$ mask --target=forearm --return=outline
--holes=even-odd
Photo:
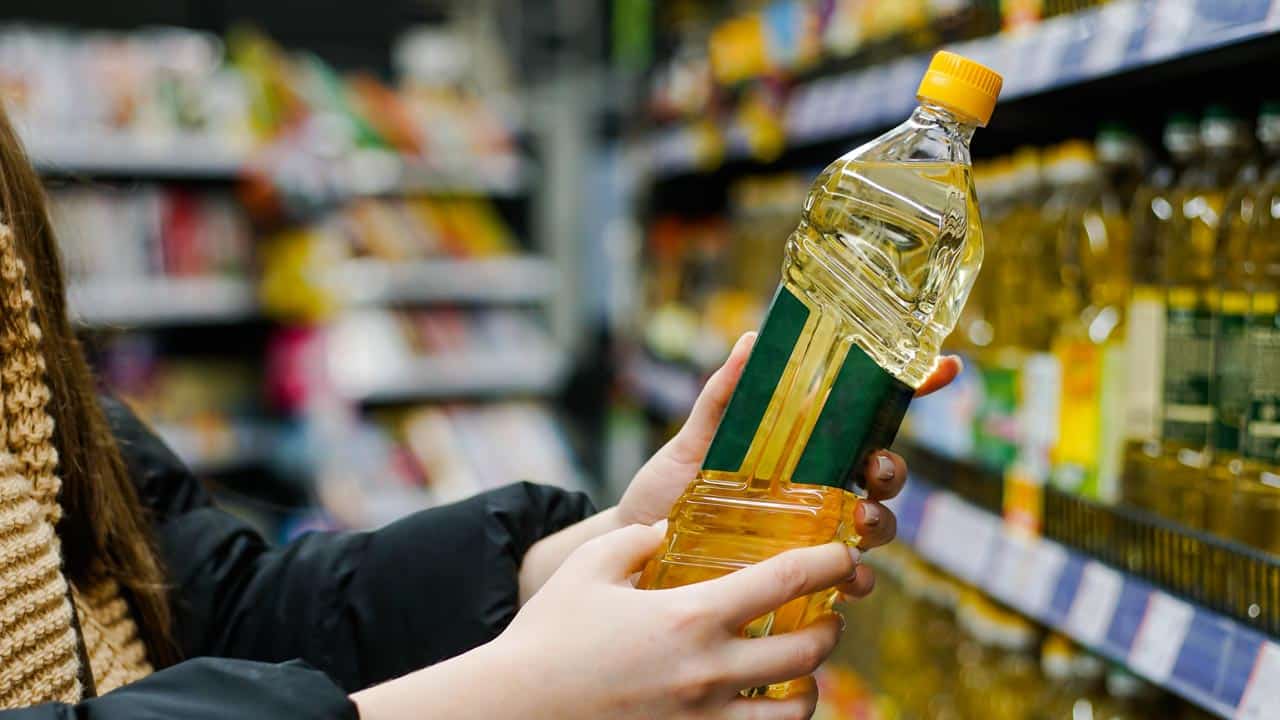
[[[536,709],[555,706],[551,699],[541,695],[546,689],[522,680],[530,671],[492,642],[457,657],[350,695],[358,710],[360,720],[396,720],[419,717],[437,720],[486,720],[503,717],[534,718]]]
[[[537,541],[524,556],[519,572],[519,599],[521,606],[533,595],[560,566],[568,555],[585,542],[617,528],[621,525],[616,507],[611,507]]]

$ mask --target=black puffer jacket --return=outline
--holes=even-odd
[[[253,528],[213,505],[205,490],[168,448],[119,403],[108,400],[103,405],[145,505],[154,513],[156,538],[175,594],[176,636],[187,660],[128,686],[74,706],[53,704],[0,713],[0,720],[299,719],[357,718],[347,693],[464,652],[497,636],[518,609],[517,570],[524,554],[535,541],[587,516],[593,511],[585,496],[527,483],[508,486],[453,505],[420,512],[374,533],[312,533],[284,547],[270,548]]]

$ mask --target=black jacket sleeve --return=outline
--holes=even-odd
[[[242,719],[357,720],[357,712],[346,693],[459,654],[496,636],[514,616],[518,603],[517,570],[525,552],[537,540],[593,512],[585,496],[525,483],[509,486],[456,504],[418,513],[375,533],[313,533],[283,548],[270,548],[251,527],[215,507],[202,487],[176,457],[120,403],[105,399],[104,406],[145,505],[151,510],[157,542],[173,589],[177,641],[188,660],[105,695],[75,705],[51,704],[0,713],[0,720],[201,720]]]
[[[72,705],[50,703],[30,708],[0,712],[1,720],[209,720],[276,720],[283,718],[302,720],[357,720],[357,711],[346,695],[323,673],[299,661],[277,664],[214,658],[200,658],[181,663],[107,694]]]

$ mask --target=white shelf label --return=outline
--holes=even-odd
[[[1161,0],[1151,13],[1151,23],[1147,30],[1146,41],[1143,49],[1145,57],[1152,59],[1163,57],[1177,52],[1183,45],[1191,29],[1195,16],[1195,4],[1184,0]]]
[[[1113,618],[1123,582],[1120,573],[1097,562],[1089,562],[1084,568],[1080,584],[1066,621],[1066,626],[1073,636],[1086,644],[1094,646],[1100,645]]]
[[[1044,541],[1005,529],[999,562],[992,575],[991,592],[1005,602],[1034,617],[1043,617],[1047,611],[1067,558],[1066,552],[1055,543]]]
[[[929,500],[922,521],[917,543],[922,554],[954,574],[975,584],[980,580],[1000,526],[998,518],[946,493],[937,493]]]
[[[1067,553],[1063,548],[1055,543],[1041,541],[1036,544],[1029,558],[1029,565],[1020,599],[1021,608],[1034,616],[1042,617],[1047,613],[1067,558]]]
[[[1153,592],[1129,656],[1129,663],[1132,668],[1155,683],[1164,683],[1170,675],[1188,631],[1194,612],[1191,606],[1161,592]]]
[[[1094,27],[1098,30],[1092,39],[1083,65],[1086,72],[1093,74],[1100,74],[1118,67],[1122,61],[1137,22],[1138,12],[1137,4],[1132,2],[1119,2],[1106,5],[1099,10],[1098,22]]]
[[[1264,642],[1236,715],[1237,720],[1272,720],[1280,716],[1280,647],[1271,642]]]

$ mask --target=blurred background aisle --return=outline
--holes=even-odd
[[[567,486],[612,503],[644,459],[673,433],[738,334],[757,326],[811,181],[828,161],[905,118],[931,51],[946,46],[1004,73],[1001,104],[972,149],[986,235],[985,268],[949,348],[967,361],[955,385],[913,406],[896,449],[909,457],[914,479],[897,505],[902,543],[876,556],[883,587],[850,615],[852,633],[822,679],[825,719],[1280,718],[1280,380],[1280,254],[1280,96],[1268,83],[1280,65],[1280,0],[376,0],[356,5],[328,0],[8,0],[0,11],[0,95],[47,183],[69,278],[71,306],[106,387],[130,402],[227,504],[281,541],[313,528],[366,528],[520,478]]]

